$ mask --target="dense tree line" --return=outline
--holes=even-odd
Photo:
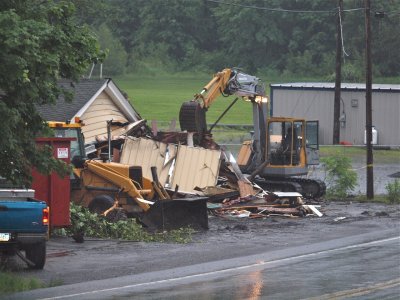
[[[333,76],[335,63],[336,23],[338,11],[338,0],[303,0],[299,1],[285,0],[99,0],[95,2],[88,0],[73,0],[77,8],[79,22],[89,24],[96,31],[102,46],[108,49],[109,56],[104,65],[105,72],[113,75],[142,68],[149,65],[158,65],[173,71],[188,70],[215,70],[228,66],[242,67],[249,72],[283,73],[307,76]],[[372,0],[373,58],[375,74],[381,76],[400,76],[400,41],[397,37],[400,27],[400,2],[393,0]],[[341,14],[344,48],[348,56],[344,56],[343,75],[346,80],[360,80],[364,67],[364,0],[344,0],[344,10]]]

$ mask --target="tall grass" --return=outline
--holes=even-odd
[[[43,283],[37,279],[33,278],[26,278],[15,275],[11,273],[0,271],[0,299],[2,295],[18,292],[41,288],[46,287]]]

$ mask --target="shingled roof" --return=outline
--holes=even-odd
[[[133,108],[129,103],[122,95],[115,85],[111,83],[111,79],[104,78],[106,79],[81,79],[77,84],[67,80],[62,80],[58,83],[64,88],[75,93],[72,102],[65,102],[64,96],[60,96],[57,100],[55,104],[49,104],[38,106],[37,109],[42,118],[47,121],[57,121],[64,122],[69,119],[73,121],[73,117],[77,115],[79,111],[82,112],[82,108],[92,100],[95,95],[104,90],[112,84],[113,90],[119,94],[115,98],[120,100],[124,98],[122,106],[125,107],[125,111],[128,111],[128,114],[137,115]]]

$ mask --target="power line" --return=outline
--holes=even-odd
[[[295,10],[278,8],[274,8],[264,7],[252,5],[248,5],[236,3],[228,2],[220,0],[206,0],[209,2],[226,5],[235,6],[252,9],[262,10],[276,12],[298,13],[330,13],[335,12],[338,8],[336,7],[329,10]],[[364,10],[364,8],[352,8],[354,9],[350,9],[342,10],[342,12],[350,12],[355,11]]]

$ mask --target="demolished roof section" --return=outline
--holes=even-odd
[[[201,148],[179,145],[178,150],[171,187],[175,187],[178,185],[180,191],[190,192],[194,192],[196,187],[200,187],[201,188],[209,186],[216,186],[219,171],[221,154],[221,150],[212,150]]]
[[[175,145],[171,144],[167,144],[144,138],[127,138],[124,144],[120,160],[120,163],[127,164],[133,166],[141,166],[142,168],[143,176],[147,178],[152,178],[151,167],[156,167],[159,182],[164,186],[168,178],[168,173],[173,160],[175,158],[177,150]]]

